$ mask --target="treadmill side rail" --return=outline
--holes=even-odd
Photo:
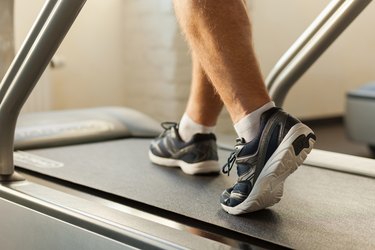
[[[304,163],[306,165],[315,166],[313,167],[323,168],[335,171],[343,172],[373,178],[375,178],[375,160],[373,159],[366,158],[338,153],[325,151],[316,149],[313,149],[309,155]],[[353,167],[353,162],[356,164]]]
[[[93,201],[88,200],[38,184],[28,181],[6,185],[0,185],[0,209],[7,211],[12,211],[13,217],[6,213],[0,213],[0,220],[12,230],[7,230],[3,227],[0,228],[0,241],[3,246],[13,246],[5,249],[122,249],[200,249],[231,249],[228,245],[198,236],[185,231],[177,230],[106,206]],[[14,235],[17,231],[17,237],[22,237],[23,241],[14,241]],[[24,225],[33,225],[30,228]],[[32,244],[26,247],[25,244]]]

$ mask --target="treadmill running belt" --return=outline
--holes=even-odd
[[[177,168],[167,168],[151,164],[148,159],[149,139],[125,139],[119,140],[88,144],[33,150],[18,153],[15,160],[18,166],[27,169],[144,203],[212,224],[271,242],[296,248],[341,248],[362,249],[375,248],[375,241],[373,235],[375,231],[375,179],[312,167],[302,166],[286,180],[284,191],[284,197],[279,203],[268,209],[243,216],[232,216],[222,210],[219,203],[219,195],[226,188],[232,185],[236,177],[235,169],[229,178],[225,175],[205,176],[189,176],[184,174]],[[219,153],[221,162],[225,162],[229,152],[221,150]],[[38,160],[33,155],[43,157]]]

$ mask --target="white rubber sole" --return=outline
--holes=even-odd
[[[181,160],[172,159],[160,157],[155,155],[150,151],[149,152],[149,157],[151,161],[152,162],[158,165],[169,167],[179,167],[185,173],[190,175],[203,174],[214,173],[218,173],[220,170],[220,166],[218,162],[213,160],[209,161],[205,161],[197,163],[187,163]]]
[[[246,213],[253,212],[273,205],[280,201],[283,194],[283,188],[285,179],[297,169],[303,162],[311,151],[315,142],[313,138],[309,138],[309,147],[304,149],[296,156],[292,144],[297,138],[303,134],[306,136],[314,132],[308,127],[300,122],[291,128],[277,149],[270,158],[264,167],[257,180],[250,194],[243,202],[236,206],[232,207],[221,204],[223,209],[230,214],[236,215]]]

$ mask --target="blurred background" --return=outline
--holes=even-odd
[[[189,92],[191,76],[191,62],[188,48],[176,22],[171,0],[88,0],[80,15],[53,59],[53,67],[48,67],[22,112],[30,112],[103,106],[126,106],[142,111],[158,121],[178,121],[183,113]],[[346,136],[343,122],[347,92],[375,79],[375,34],[369,24],[375,24],[375,4],[370,5],[298,82],[287,96],[284,108],[309,124],[316,130],[318,137],[318,148],[370,157],[367,146],[349,141]],[[248,4],[251,17],[253,21],[254,43],[262,70],[265,77],[280,57],[315,18],[329,2],[321,0],[310,1],[288,0],[279,1],[265,0],[250,0]],[[44,0],[14,0],[14,13],[9,7],[13,0],[0,0],[0,50],[2,60],[0,70],[1,77],[11,59],[20,46],[43,4]],[[235,136],[229,116],[225,110],[220,117],[217,131],[224,143],[233,140]],[[15,41],[14,46],[6,42],[13,34]]]

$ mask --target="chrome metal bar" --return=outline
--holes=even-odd
[[[288,64],[300,51],[319,30],[336,11],[346,0],[332,0],[329,4],[319,15],[313,22],[302,34],[293,44],[283,55],[278,61],[272,69],[268,75],[266,79],[266,85],[269,90],[274,83],[275,80]]]
[[[91,201],[66,193],[33,183],[26,181],[21,185],[0,185],[0,201],[2,202],[0,207],[9,212],[10,206],[4,205],[4,200],[13,204],[18,204],[23,207],[17,211],[11,212],[12,216],[17,216],[22,219],[17,223],[13,220],[9,221],[11,225],[1,231],[7,235],[7,230],[23,228],[21,232],[32,235],[32,240],[39,239],[35,245],[11,244],[11,246],[17,246],[23,249],[133,249],[196,249],[200,245],[195,242],[191,242],[193,239],[205,245],[213,242],[200,237],[196,237],[190,233],[172,229],[154,222],[133,216],[96,202]],[[33,225],[50,228],[45,233],[50,237],[45,237],[42,232],[33,230],[32,227],[25,227],[25,222],[33,223]],[[216,247],[226,249],[224,244],[219,243],[215,243]],[[73,228],[77,228],[74,232],[79,235],[78,239],[70,232]],[[59,223],[48,223],[47,219],[57,220]],[[80,243],[79,237],[82,240],[88,240],[91,242]],[[93,246],[92,242],[102,245],[100,247]],[[6,215],[3,211],[1,214],[3,220]],[[1,241],[8,240],[0,236]],[[38,223],[42,219],[45,223]],[[181,245],[176,239],[180,239]],[[181,244],[187,244],[186,248]],[[184,239],[189,238],[190,242]],[[65,242],[60,240],[65,238]],[[10,232],[16,234],[19,232]],[[15,239],[9,239],[12,242]],[[35,218],[39,218],[36,222]]]
[[[45,2],[45,3],[33,26],[32,27],[20,49],[11,64],[3,78],[0,84],[0,103],[1,103],[7,91],[19,69],[35,41],[49,16],[56,4],[58,0],[49,0]]]
[[[16,122],[20,111],[25,102],[59,46],[86,1],[87,0],[59,0],[51,11],[50,15],[42,27],[34,27],[41,30],[32,45],[24,50],[24,59],[18,63],[21,65],[13,65],[9,71],[15,70],[16,73],[0,105],[0,129],[1,133],[0,148],[0,175],[7,176],[14,174],[13,155],[13,142]],[[31,45],[26,40],[24,46]],[[33,37],[28,37],[28,39],[33,39]],[[17,69],[11,69],[17,66]]]
[[[345,2],[311,39],[304,47],[288,64],[275,80],[270,90],[269,89],[270,95],[275,102],[277,106],[282,106],[285,98],[289,90],[295,83],[310,67],[337,38],[350,24],[366,7],[372,0],[351,0]]]

